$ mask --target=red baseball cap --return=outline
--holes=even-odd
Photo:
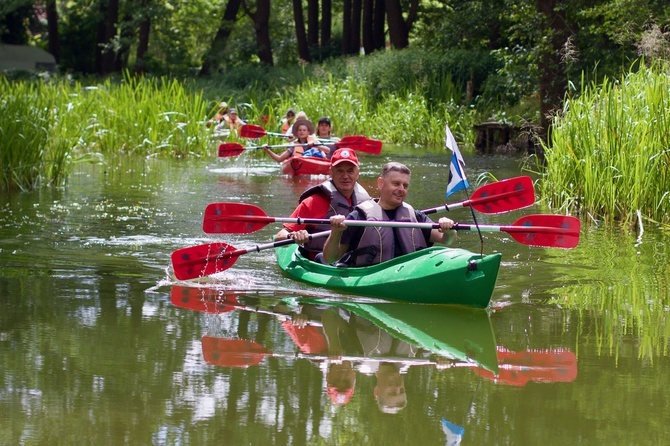
[[[331,158],[331,166],[335,166],[343,162],[349,162],[353,164],[358,167],[359,166],[359,162],[355,151],[349,148],[340,148],[334,152]]]

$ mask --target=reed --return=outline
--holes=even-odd
[[[56,116],[53,94],[45,94],[45,87],[40,84],[11,84],[5,79],[0,79],[0,143],[0,190],[26,190],[45,185],[61,185],[67,174],[69,148],[65,140],[57,136],[52,138]],[[46,143],[52,139],[52,144]]]
[[[630,225],[635,224],[637,211],[653,222],[670,223],[670,174],[667,167],[670,162],[669,136],[670,132],[670,76],[668,64],[657,64],[629,72],[619,83],[606,80],[599,84],[584,87],[579,97],[567,100],[562,111],[554,120],[549,149],[546,149],[546,161],[542,170],[544,180],[539,185],[539,191],[550,206],[588,217],[588,221],[603,220],[610,224],[620,223]]]

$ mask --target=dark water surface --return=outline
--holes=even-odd
[[[574,250],[531,248],[516,242],[504,233],[485,234],[484,251],[503,253],[503,263],[489,311],[437,306],[407,305],[346,297],[294,282],[280,275],[271,250],[241,256],[230,269],[214,278],[190,284],[176,283],[169,275],[169,256],[173,250],[217,239],[241,248],[268,242],[279,227],[273,224],[253,234],[210,236],[201,231],[203,209],[214,200],[257,204],[271,216],[288,216],[301,192],[322,179],[279,177],[279,166],[250,153],[234,159],[193,161],[131,160],[116,166],[79,165],[66,188],[0,196],[0,445],[64,444],[326,444],[601,445],[662,444],[670,438],[669,341],[669,237],[647,222],[640,236],[584,225],[580,245]],[[406,163],[414,171],[408,201],[419,209],[443,204],[448,159],[443,152],[396,150],[392,158]],[[470,181],[485,171],[501,179],[520,175],[519,160],[500,156],[466,156]],[[361,181],[373,191],[380,166],[392,156],[364,156]],[[478,214],[479,223],[508,225],[523,215],[547,211],[539,206],[496,216]],[[460,234],[456,246],[479,252],[480,242],[476,234]],[[473,220],[467,209],[451,212],[452,219],[469,224]]]

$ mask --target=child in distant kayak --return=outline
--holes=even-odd
[[[287,133],[292,126],[296,119],[296,115],[294,110],[293,108],[289,108],[286,113],[284,118],[282,120],[281,133],[283,134],[287,134]]]

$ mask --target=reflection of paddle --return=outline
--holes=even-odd
[[[327,145],[339,148],[348,148],[355,151],[373,154],[379,154],[382,149],[382,141],[368,139],[364,136],[347,136],[336,142],[329,142]],[[229,157],[238,156],[246,150],[254,150],[260,148],[260,146],[254,146],[246,147],[238,143],[224,143],[219,145],[218,152],[218,157]],[[306,144],[292,144],[270,145],[266,147],[271,148],[285,148],[298,146],[307,147],[319,146],[321,144],[308,143]]]
[[[324,355],[297,353],[274,353],[254,341],[249,340],[218,338],[204,335],[202,339],[203,357],[208,364],[226,367],[246,367],[260,364],[265,357],[273,357],[289,359],[306,359],[316,361],[336,360],[341,361],[364,362],[372,359],[376,361],[413,366],[420,365],[431,365],[443,370],[450,368],[470,368],[477,375],[501,385],[525,386],[529,380],[541,383],[575,381],[577,374],[577,365],[574,353],[560,350],[513,352],[498,347],[499,354],[498,375],[479,366],[476,362],[464,361],[455,361],[445,358],[441,360],[434,355],[429,358],[409,357],[375,356],[370,357],[345,355],[334,357]]]
[[[175,306],[190,310],[214,314],[219,314],[236,310],[241,310],[261,314],[266,314],[276,317],[281,320],[292,320],[291,315],[283,313],[263,309],[256,306],[245,305],[239,302],[237,293],[213,288],[204,288],[173,285],[171,292],[171,303]],[[322,326],[321,322],[315,321],[306,321],[307,325]]]
[[[499,375],[495,375],[487,370],[475,370],[476,374],[499,384],[522,387],[530,381],[539,382],[573,382],[577,376],[577,362],[576,355],[568,350],[538,350],[513,352],[498,346]]]
[[[520,243],[532,246],[566,248],[574,248],[579,242],[580,220],[575,217],[559,215],[541,214],[521,217],[511,225],[504,226],[492,225],[479,225],[456,223],[452,229],[459,230],[489,232],[505,232],[509,234]],[[326,225],[330,223],[328,219],[270,217],[260,208],[254,205],[241,203],[211,203],[206,207],[203,228],[205,233],[249,233],[257,231],[272,223],[293,223],[297,224]],[[424,223],[389,221],[345,220],[346,226],[406,228],[439,229],[439,223]]]
[[[478,368],[477,364],[472,362],[447,360],[443,362],[428,358],[380,356],[369,357],[344,355],[335,357],[324,355],[297,353],[274,353],[254,341],[249,340],[220,338],[203,335],[202,342],[203,355],[206,362],[212,365],[217,365],[225,367],[246,367],[259,364],[266,357],[273,357],[291,359],[307,359],[317,361],[331,360],[361,362],[372,359],[382,362],[411,365],[433,365],[443,368],[455,368],[459,367]]]

